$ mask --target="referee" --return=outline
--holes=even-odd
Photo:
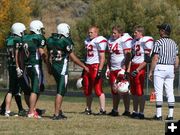
[[[152,76],[153,76],[155,93],[156,97],[156,114],[153,118],[156,120],[162,120],[162,115],[163,95],[163,88],[164,86],[167,98],[167,99],[169,111],[166,120],[173,120],[173,116],[175,100],[174,95],[173,83],[174,79],[174,69],[177,68],[178,68],[179,62],[178,53],[178,49],[177,45],[174,40],[173,40],[170,38],[171,28],[170,24],[163,23],[165,24],[159,25],[156,27],[159,29],[159,33],[161,38],[155,42],[154,47],[152,53],[152,59],[150,71],[149,75],[149,79],[152,80]],[[153,73],[154,70],[154,75]]]

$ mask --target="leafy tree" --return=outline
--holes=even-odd
[[[30,18],[31,8],[29,6],[30,0],[3,0],[1,1],[0,2],[0,47],[4,47],[4,42],[5,38],[8,34],[10,30],[12,24],[16,22],[21,22],[25,24],[25,25],[29,24],[30,20]]]
[[[178,34],[180,30],[179,18],[180,8],[176,5],[180,2],[177,0],[173,2],[169,2],[169,0],[123,0],[118,1],[116,0],[102,0],[96,1],[94,0],[91,4],[87,14],[82,19],[78,21],[76,31],[77,33],[75,37],[81,46],[77,46],[77,52],[81,52],[82,48],[83,40],[85,39],[87,30],[90,25],[94,25],[95,24],[99,26],[101,34],[107,37],[111,34],[111,30],[112,26],[116,24],[124,26],[126,32],[133,33],[133,30],[134,26],[139,24],[144,26],[146,31],[146,35],[153,36],[156,40],[159,36],[158,31],[156,26],[161,23],[166,22],[172,24],[173,29],[172,34],[173,39],[175,39],[179,44],[180,42],[180,34]]]

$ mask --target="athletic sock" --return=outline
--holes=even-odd
[[[162,115],[162,102],[156,102],[156,115],[157,117],[161,117]]]
[[[173,117],[174,107],[174,103],[168,103],[169,113],[168,112],[168,117]]]

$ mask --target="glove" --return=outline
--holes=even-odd
[[[17,69],[16,67],[17,77],[19,78],[23,75],[23,71],[18,67]]]
[[[99,70],[96,76],[96,80],[99,80],[102,76],[102,74],[101,70]]]
[[[136,71],[135,69],[131,74],[131,76],[136,77],[136,76],[138,73],[137,69]]]
[[[108,68],[105,73],[106,79],[109,79],[110,74],[110,70]]]
[[[129,72],[125,72],[124,74],[124,78],[122,79],[126,80],[129,80],[129,76],[131,74]]]

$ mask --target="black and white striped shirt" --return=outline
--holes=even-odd
[[[157,40],[154,45],[153,52],[153,54],[157,54],[159,55],[158,64],[173,65],[174,65],[176,60],[176,56],[178,55],[178,49],[177,45],[174,40],[173,40],[169,38],[162,38],[158,40]]]

